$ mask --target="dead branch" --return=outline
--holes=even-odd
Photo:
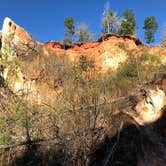
[[[0,145],[0,150],[10,149],[11,148],[15,148],[21,146],[27,146],[37,144],[39,144],[52,141],[58,138],[56,137],[52,137],[54,138],[44,139],[38,139],[30,141],[25,141],[10,145]]]

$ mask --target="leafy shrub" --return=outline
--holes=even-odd
[[[7,145],[12,143],[13,142],[12,139],[11,135],[9,131],[4,131],[6,132],[1,132],[0,135],[0,144],[2,145],[6,144]]]
[[[158,72],[161,73],[165,73],[166,69],[166,64],[161,64],[158,68]]]
[[[6,124],[5,120],[0,119],[0,127],[7,125]]]
[[[124,78],[131,80],[137,80],[138,76],[136,65],[137,67],[137,65],[135,60],[132,60],[132,61],[126,64],[123,64],[117,74],[118,79],[120,80]]]
[[[15,121],[15,125],[16,123],[19,127],[24,128],[26,127],[26,122],[25,121],[27,110],[22,106],[18,103],[16,103],[15,107],[14,105],[16,112],[13,116],[13,120]]]
[[[145,52],[141,55],[140,59],[141,61],[145,61],[156,62],[158,65],[160,62],[160,60],[158,56],[153,54],[150,54],[146,52]]]
[[[142,53],[141,57],[140,58],[141,61],[148,61],[149,59],[149,54],[147,53]]]
[[[93,68],[94,66],[94,62],[92,60],[88,60],[86,56],[82,55],[81,54],[79,61],[79,65],[82,71],[87,71],[89,67],[90,68]]]
[[[125,50],[126,48],[126,46],[124,42],[118,42],[118,47]]]
[[[150,57],[150,61],[152,62],[156,62],[158,65],[160,62],[160,60],[158,56],[152,54]]]
[[[124,64],[122,64],[118,71],[114,74],[113,75],[111,74],[108,81],[108,87],[111,94],[115,96],[128,95],[131,91],[134,86],[135,88],[138,83],[139,78],[137,68],[137,63],[135,59],[131,59],[128,63]]]

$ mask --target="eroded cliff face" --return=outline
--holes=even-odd
[[[1,72],[2,77],[9,82],[9,86],[14,93],[20,96],[22,96],[27,100],[31,101],[35,100],[35,102],[40,103],[40,98],[38,92],[38,90],[34,81],[24,72],[27,69],[22,70],[24,69],[20,66],[21,62],[21,59],[19,58],[33,56],[31,55],[32,53],[35,57],[37,53],[37,45],[40,45],[40,43],[36,41],[34,41],[28,32],[21,27],[19,26],[9,18],[5,18],[2,29],[1,34],[1,42],[2,62],[2,66],[4,61],[8,62],[4,65],[4,66],[2,71]],[[29,67],[30,68],[34,66],[28,64]],[[27,63],[30,63],[30,61],[27,61]]]
[[[36,80],[41,77],[42,73],[47,73],[44,62],[52,58],[49,56],[63,56],[67,57],[68,61],[75,62],[79,60],[80,56],[84,56],[88,59],[94,61],[95,68],[99,68],[99,72],[115,71],[121,63],[125,63],[128,58],[127,52],[119,46],[122,44],[122,47],[126,47],[130,50],[137,48],[135,41],[125,38],[113,36],[109,37],[103,41],[95,42],[91,42],[79,45],[75,44],[71,48],[67,49],[63,49],[59,43],[49,42],[42,44],[34,40],[28,33],[28,32],[16,24],[15,22],[8,18],[6,18],[3,23],[1,40],[2,44],[1,50],[4,54],[8,54],[8,61],[14,61],[16,57],[20,61],[21,61],[25,68],[17,67],[17,79],[11,77],[9,78],[10,73],[9,70],[12,71],[8,68],[5,68],[3,75],[5,79],[9,79],[11,83],[10,84],[13,91],[21,95],[23,93],[27,94],[29,90],[32,92],[29,98],[29,94],[26,98],[35,100],[36,98],[41,104],[41,98],[45,98],[45,94],[48,99],[50,95],[54,98],[55,94],[55,90],[51,88],[44,82],[36,83]],[[46,76],[48,81],[54,82],[53,78]],[[54,64],[50,60],[50,66]],[[43,62],[41,62],[42,57],[44,58]],[[44,63],[39,66],[40,63]],[[39,96],[37,97],[31,97],[33,96]],[[49,95],[47,92],[50,91]]]
[[[83,56],[90,60],[94,62],[94,68],[100,73],[104,74],[108,72],[113,73],[118,69],[120,65],[126,63],[130,57],[130,52],[134,53],[134,56],[141,54],[141,49],[146,46],[140,46],[141,42],[138,42],[136,38],[118,36],[112,35],[95,42],[90,42],[82,44],[72,44],[69,48],[64,48],[63,44],[56,42],[51,41],[44,44],[34,40],[28,33],[28,32],[19,26],[10,19],[6,18],[4,22],[1,34],[1,47],[2,55],[7,55],[7,59],[10,65],[4,67],[4,69],[1,73],[2,77],[9,82],[9,86],[14,93],[28,101],[32,104],[37,104],[41,105],[45,103],[52,105],[56,99],[58,94],[62,92],[63,86],[57,82],[62,81],[54,78],[56,77],[50,72],[55,65],[54,61],[57,57],[60,58],[65,56],[67,61],[73,63],[78,62],[81,56]],[[154,121],[160,117],[162,113],[160,111],[165,105],[165,91],[161,90],[150,90],[149,95],[141,100],[135,107],[136,111],[139,115],[139,119],[136,120],[141,124],[146,123],[150,123]],[[162,50],[158,47],[149,47],[150,51],[154,52],[153,50],[158,53],[163,62],[166,60],[164,54],[165,50]],[[11,74],[14,67],[16,75]]]
[[[90,59],[94,60],[95,64],[96,67],[101,69],[102,72],[113,71],[114,71],[118,68],[121,63],[125,63],[127,61],[128,57],[126,50],[119,47],[124,47],[128,49],[129,51],[133,49],[137,49],[137,47],[136,43],[132,40],[131,40],[126,37],[122,37],[110,36],[112,37],[108,37],[107,40],[105,40],[98,42],[90,42],[78,45],[79,44],[73,44],[71,48],[64,50],[61,45],[55,42],[49,42],[45,43],[45,45],[47,48],[51,48],[51,50],[57,54],[63,54],[65,53],[69,58],[69,59],[73,61],[78,60],[81,55],[83,55]]]

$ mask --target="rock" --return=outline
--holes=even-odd
[[[135,108],[135,109],[138,114],[137,118],[136,119],[138,123],[142,125],[142,124],[151,123],[155,122],[156,121],[161,117],[163,113],[162,109],[166,104],[166,96],[164,91],[160,89],[156,88],[157,89],[149,89],[146,94],[145,97],[140,100],[137,104]]]
[[[2,32],[2,37],[3,37],[7,38],[12,39],[13,42],[17,42],[22,41],[27,42],[32,39],[31,38],[31,37],[28,32],[19,26],[13,21],[10,18],[6,17],[3,23]]]

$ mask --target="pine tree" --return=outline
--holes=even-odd
[[[153,42],[154,42],[155,39],[154,34],[156,31],[158,27],[158,24],[155,17],[154,16],[150,16],[148,17],[144,20],[144,24],[143,28],[145,31],[145,38],[147,43],[149,44]]]
[[[66,27],[65,32],[65,36],[67,36],[67,40],[71,42],[73,42],[74,35],[75,33],[74,18],[70,17],[67,17],[66,19],[65,17],[64,24],[65,29]]]
[[[129,22],[125,21],[122,21],[120,29],[118,30],[118,34],[123,35],[133,35],[134,34],[134,30],[132,26]]]
[[[136,19],[134,13],[131,9],[126,9],[123,13],[123,20],[121,24],[121,26],[118,32],[120,35],[131,35],[135,34],[135,32],[137,28],[137,24]]]

